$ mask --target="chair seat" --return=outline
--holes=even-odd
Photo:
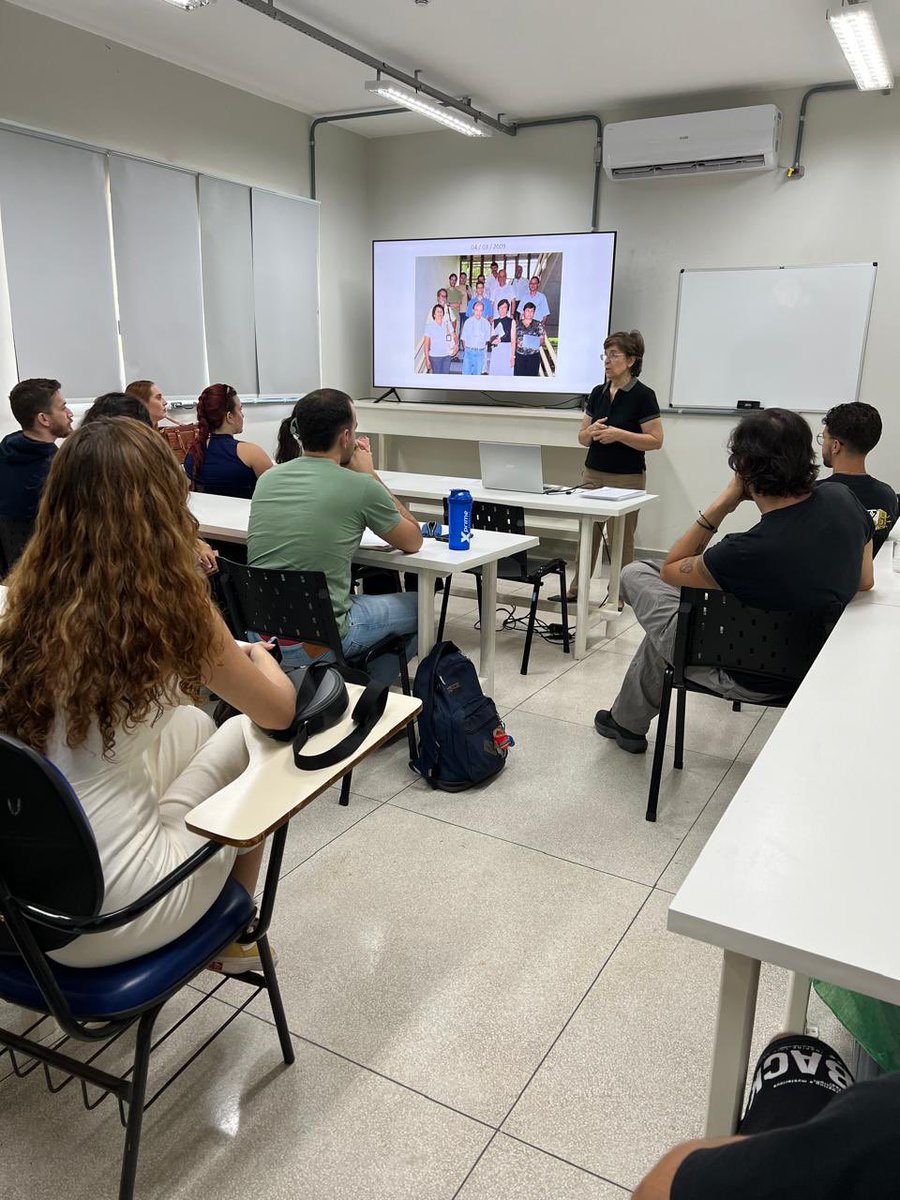
[[[140,958],[105,967],[75,968],[50,963],[55,977],[75,1017],[81,1019],[111,1019],[135,1015],[181,986],[241,933],[252,917],[255,907],[253,900],[239,884],[229,879],[215,903],[197,923],[172,943]],[[45,1013],[47,1009],[40,991],[19,955],[2,955],[0,959],[0,997],[14,1004]]]
[[[556,560],[542,559],[534,559],[529,556],[523,572],[520,562],[513,558],[503,559],[498,560],[498,579],[517,582],[530,582],[532,575]],[[465,573],[481,576],[482,572],[482,567],[475,567]]]

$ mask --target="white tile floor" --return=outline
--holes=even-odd
[[[556,646],[537,642],[528,677],[518,675],[522,634],[498,634],[496,700],[517,743],[505,772],[487,789],[453,795],[430,791],[407,770],[405,744],[392,745],[355,773],[350,807],[341,810],[334,789],[300,814],[289,839],[273,934],[281,955],[279,971],[298,1061],[284,1069],[266,1005],[257,999],[147,1114],[137,1192],[140,1200],[260,1195],[321,1200],[607,1200],[626,1195],[665,1148],[701,1131],[718,971],[717,952],[666,932],[665,909],[777,721],[777,713],[750,710],[735,715],[727,703],[690,697],[684,772],[665,769],[657,825],[643,821],[650,760],[624,754],[592,730],[593,712],[613,699],[638,633],[627,613],[577,666]],[[50,1097],[36,1073],[23,1081],[8,1076],[0,1061],[0,1178],[18,1181],[10,1197],[36,1197],[65,1190],[66,1200],[97,1200],[115,1195],[122,1133],[110,1101],[88,1114],[73,1088]],[[160,1051],[159,1074],[243,998],[241,984],[230,983]],[[756,1043],[777,1032],[787,983],[783,971],[764,970]],[[477,651],[473,597],[454,597],[447,634],[466,650]],[[817,1008],[813,1020],[841,1048],[840,1034]]]

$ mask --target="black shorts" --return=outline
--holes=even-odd
[[[771,1042],[760,1056],[753,1076],[748,1107],[737,1131],[742,1135],[756,1134],[805,1122],[815,1116],[837,1095],[853,1084],[853,1077],[842,1059],[830,1046],[816,1038],[798,1035],[788,1035]]]

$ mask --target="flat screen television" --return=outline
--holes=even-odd
[[[520,392],[557,394],[587,392],[604,378],[603,341],[609,332],[616,234],[592,233],[373,241],[373,381],[377,388],[427,388],[480,393]]]

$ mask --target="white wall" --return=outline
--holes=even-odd
[[[662,406],[668,401],[679,268],[878,260],[879,270],[861,398],[879,407],[885,419],[886,435],[871,459],[873,471],[900,487],[900,398],[897,394],[897,314],[900,310],[900,224],[896,216],[900,184],[900,98],[845,93],[817,96],[810,103],[804,149],[806,178],[788,182],[782,172],[743,176],[714,176],[613,184],[603,176],[599,228],[619,231],[612,318],[613,328],[641,328],[648,346],[643,379],[656,390]],[[373,238],[420,237],[571,231],[589,229],[592,174],[593,126],[577,125],[471,142],[447,132],[374,141],[370,152]],[[674,414],[666,418],[666,447],[650,457],[649,487],[663,498],[641,517],[637,540],[643,548],[665,549],[723,485],[727,470],[723,449],[732,418]],[[601,114],[606,120],[772,101],[785,113],[782,164],[792,161],[801,90],[781,94],[716,96],[696,101]],[[477,475],[474,446],[392,438],[391,453],[408,468],[435,469],[451,455],[458,470]],[[577,470],[582,452],[545,451],[545,472],[554,479]],[[446,394],[431,392],[415,398],[447,401]]]
[[[0,0],[0,115],[2,119],[102,146],[300,196],[308,196],[308,118],[303,114]],[[367,389],[370,372],[369,327],[369,239],[366,203],[366,142],[351,131],[327,127],[320,131],[318,174],[321,211],[321,306],[323,381],[357,395]],[[259,422],[261,442],[270,440],[273,409],[249,413],[248,434]],[[4,399],[0,404],[0,435],[15,427]],[[360,338],[347,338],[345,320],[367,331]],[[47,373],[53,375],[52,351],[48,355]]]

